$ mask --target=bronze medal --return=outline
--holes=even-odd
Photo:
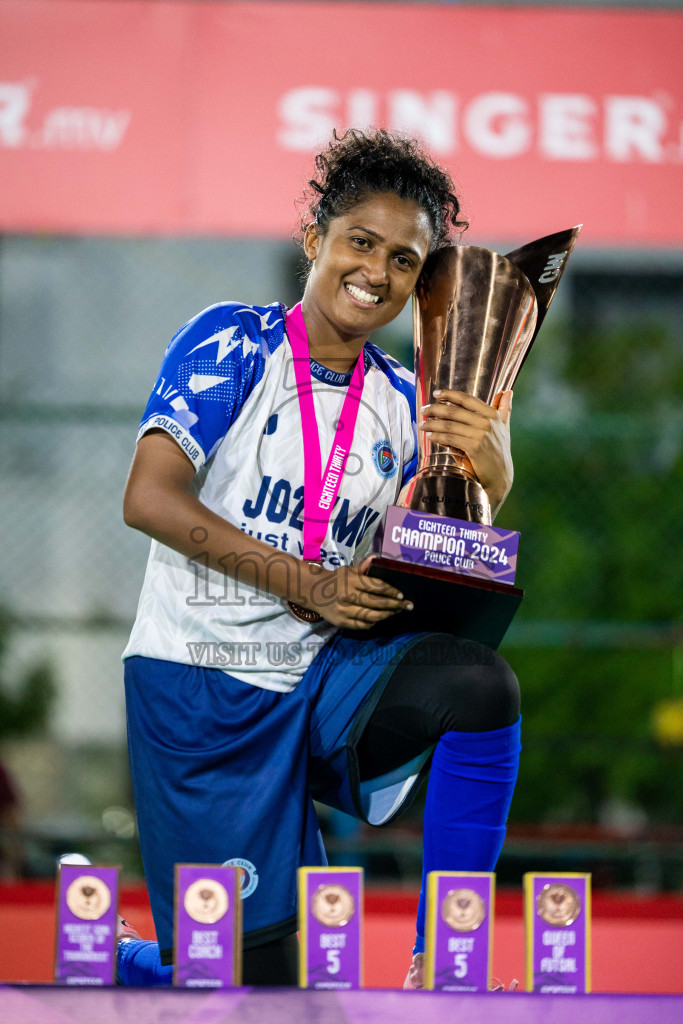
[[[69,909],[75,916],[84,920],[96,920],[102,917],[111,905],[111,893],[109,888],[99,877],[84,875],[75,879],[68,887],[66,893],[66,903]]]
[[[313,896],[311,907],[312,914],[319,922],[327,927],[338,927],[345,926],[351,919],[355,912],[355,905],[353,897],[347,888],[337,884],[329,884],[320,886]]]
[[[537,903],[537,911],[540,917],[550,925],[557,927],[563,927],[573,924],[580,912],[581,906],[578,895],[574,889],[567,885],[559,883],[546,884],[539,895]]]
[[[220,920],[228,910],[229,902],[228,894],[224,886],[215,880],[203,878],[196,881],[187,888],[184,898],[184,907],[187,913],[193,920],[203,924],[213,924]]]
[[[447,925],[452,929],[459,932],[467,932],[476,930],[481,924],[486,915],[485,905],[482,899],[473,889],[457,889],[449,892],[443,902],[441,910],[442,918]]]
[[[307,609],[293,602],[288,601],[288,606],[292,614],[301,621],[312,624],[322,621],[322,616],[318,613],[312,610]]]

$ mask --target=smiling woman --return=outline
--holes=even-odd
[[[427,214],[418,204],[391,193],[381,193],[360,200],[352,210],[332,220],[325,233],[314,223],[305,230],[304,252],[312,264],[301,306],[309,334],[309,350],[312,357],[333,369],[346,372],[354,365],[369,334],[393,320],[402,310],[411,294],[430,248],[433,235]]]
[[[425,823],[425,869],[494,870],[517,771],[519,700],[517,680],[494,652],[446,635],[405,633],[398,618],[393,637],[365,642],[363,631],[411,606],[396,589],[363,573],[362,560],[383,512],[415,472],[417,428],[467,452],[484,487],[501,502],[510,486],[509,397],[498,396],[497,407],[446,389],[417,415],[412,375],[367,339],[372,331],[393,320],[407,303],[428,255],[461,226],[452,181],[412,142],[386,133],[349,131],[318,156],[302,235],[309,270],[302,302],[293,308],[222,302],[195,316],[172,339],[145,411],[124,500],[125,521],[153,538],[138,614],[124,657],[130,755],[143,858],[159,944],[139,943],[127,933],[119,945],[119,975],[125,983],[169,983],[173,949],[173,869],[176,862],[248,865],[244,901],[245,984],[285,984],[296,980],[296,869],[325,863],[312,798],[379,826],[395,818],[432,765]],[[411,986],[420,988],[425,904],[420,904]]]

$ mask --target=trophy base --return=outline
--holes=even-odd
[[[369,575],[381,579],[400,590],[414,605],[414,610],[401,612],[377,624],[368,630],[351,632],[356,637],[388,636],[410,632],[441,632],[476,641],[494,650],[498,648],[524,596],[523,589],[508,584],[461,575],[452,572],[412,564],[372,554],[363,565]]]
[[[476,479],[451,471],[445,472],[435,468],[430,468],[416,475],[399,497],[399,505],[412,510],[487,525],[492,523],[490,503],[485,490]]]

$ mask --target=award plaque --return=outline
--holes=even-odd
[[[591,875],[582,873],[544,874],[528,873],[524,875],[525,928],[526,940],[526,991],[545,993],[587,993],[591,991]]]
[[[524,595],[513,583],[519,534],[493,527],[491,504],[465,452],[436,443],[419,431],[417,472],[398,497],[398,505],[389,508],[375,536],[373,553],[364,563],[367,571],[397,587],[415,607],[375,625],[367,635],[412,631],[447,632],[498,647]],[[536,240],[504,256],[483,248],[451,245],[430,255],[417,283],[413,301],[417,409],[432,403],[434,390],[446,388],[465,392],[491,405],[497,394],[512,388],[549,307],[580,230],[580,226]]]
[[[241,872],[239,867],[189,864],[175,864],[175,904],[174,935],[175,963],[173,981],[174,986],[193,988],[212,988],[233,987],[241,985],[242,933],[241,898],[240,894]]]
[[[115,941],[119,867],[63,863],[59,865],[57,880],[57,911],[55,965],[55,983],[65,985],[113,985],[115,972]]]
[[[316,868],[298,868],[298,909],[300,938],[299,957],[299,986],[303,988],[326,989],[360,989],[362,985],[363,870],[359,868]]]
[[[427,905],[425,963],[425,989],[454,992],[488,992],[491,974],[495,881],[493,872],[429,872],[427,879]]]

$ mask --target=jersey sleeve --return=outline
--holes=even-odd
[[[260,328],[263,318],[255,310],[233,303],[223,303],[207,308],[182,327],[173,338],[167,350],[151,395],[142,418],[138,439],[151,429],[162,429],[172,436],[198,470],[212,454],[227,432],[251,392],[263,375],[269,345]]]
[[[365,349],[372,361],[385,375],[396,392],[400,394],[405,401],[410,418],[411,428],[409,432],[404,430],[403,444],[401,455],[401,488],[416,474],[418,458],[416,412],[416,396],[415,375],[395,359],[375,345],[368,342]]]
[[[397,382],[397,389],[401,391],[407,403],[411,426],[410,433],[405,435],[402,456],[402,469],[401,488],[416,474],[418,459],[416,407],[416,391],[414,374],[395,360],[389,359],[389,363],[395,375]]]
[[[417,429],[415,419],[413,419],[413,438],[412,447],[410,451],[406,453],[402,467],[402,472],[401,487],[411,480],[416,473],[418,461],[417,438]]]

